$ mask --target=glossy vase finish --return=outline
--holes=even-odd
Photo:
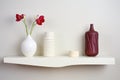
[[[94,28],[93,24],[90,24],[90,30],[85,33],[85,54],[88,56],[96,56],[98,53],[98,32],[94,30]]]
[[[24,56],[28,57],[32,57],[35,53],[37,48],[36,42],[34,41],[30,35],[29,34],[23,42],[22,42],[21,46],[21,50]]]

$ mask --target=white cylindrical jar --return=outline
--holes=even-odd
[[[44,56],[55,56],[55,45],[54,32],[45,32],[44,37]]]

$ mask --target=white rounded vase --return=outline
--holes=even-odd
[[[21,46],[21,50],[24,56],[28,57],[32,57],[35,53],[37,49],[37,47],[36,43],[29,34],[23,42],[22,42]]]

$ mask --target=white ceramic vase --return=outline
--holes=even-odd
[[[55,56],[55,45],[54,32],[46,32],[44,36],[44,56]]]
[[[36,43],[29,34],[23,42],[22,42],[21,46],[21,50],[24,56],[28,57],[32,57],[35,53],[37,49],[37,47]]]

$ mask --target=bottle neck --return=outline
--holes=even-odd
[[[90,31],[94,31],[94,27],[93,24],[90,24]]]

